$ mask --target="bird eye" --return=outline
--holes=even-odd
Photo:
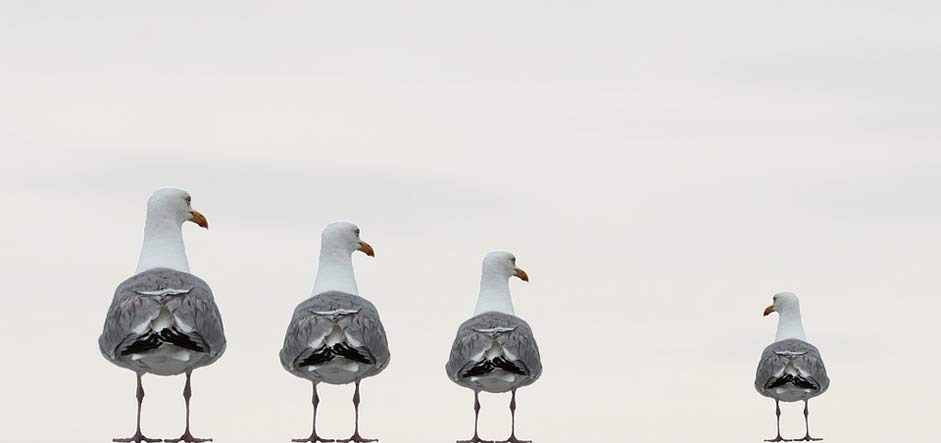
[[[185,199],[188,205],[191,204],[191,196],[187,196]]]
[[[514,265],[516,263],[516,259],[515,257],[511,257],[511,261]]]
[[[359,236],[360,234],[360,228],[359,230],[358,228],[354,230],[355,235]]]

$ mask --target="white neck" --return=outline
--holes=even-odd
[[[802,325],[801,314],[798,306],[779,312],[778,326],[775,341],[776,342],[788,339],[798,339],[806,342],[804,330]]]
[[[322,247],[320,255],[319,264],[313,291],[314,295],[329,291],[337,291],[344,292],[349,294],[358,295],[358,291],[353,270],[351,252],[345,251],[338,248],[332,248]]]
[[[481,278],[479,294],[474,316],[486,312],[499,312],[515,316],[509,286],[508,277],[499,273],[493,272],[489,272],[485,270],[482,274]]]
[[[182,236],[182,222],[177,220],[148,212],[145,224],[144,236],[136,272],[139,273],[151,269],[161,267],[168,268],[183,272],[189,272],[189,268]]]

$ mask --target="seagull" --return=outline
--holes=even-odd
[[[495,443],[480,439],[478,432],[478,423],[480,407],[479,396],[480,391],[495,393],[511,392],[510,410],[512,427],[509,438],[498,443],[531,443],[517,439],[515,433],[516,389],[534,383],[542,373],[542,366],[537,345],[530,327],[523,319],[515,316],[509,288],[509,277],[515,277],[528,282],[528,274],[516,266],[516,258],[508,252],[496,251],[488,254],[483,261],[479,295],[474,316],[462,323],[457,332],[446,367],[446,371],[450,379],[459,385],[474,390],[475,425],[473,438],[466,440],[459,440],[458,443]]]
[[[764,440],[768,442],[795,441],[781,438],[780,419],[781,412],[779,402],[790,402],[803,401],[806,434],[798,441],[817,441],[823,439],[810,437],[808,417],[809,413],[808,400],[820,395],[828,389],[829,379],[818,349],[807,341],[803,329],[798,298],[796,294],[789,292],[781,292],[773,296],[773,304],[765,309],[763,315],[766,316],[776,311],[779,315],[778,326],[775,341],[763,351],[757,370],[755,388],[762,395],[775,400],[777,421],[777,436],[773,439]]]
[[[188,221],[208,230],[207,218],[192,208],[190,194],[179,188],[161,188],[152,193],[148,201],[144,237],[136,273],[117,286],[98,344],[102,355],[113,364],[134,371],[137,378],[137,426],[135,435],[128,438],[114,438],[114,442],[136,442],[200,443],[213,440],[193,437],[190,432],[191,373],[194,369],[211,364],[223,355],[226,345],[221,317],[207,282],[190,273],[182,237],[182,224]],[[164,376],[186,374],[186,381],[183,395],[186,407],[186,428],[181,438],[161,440],[144,437],[140,428],[141,408],[144,395],[142,376],[147,373]]]
[[[359,295],[352,264],[352,252],[359,251],[374,258],[374,249],[360,238],[360,230],[356,225],[346,222],[333,222],[323,230],[319,264],[312,296],[297,306],[287,329],[280,358],[283,367],[291,374],[312,381],[313,422],[311,436],[292,440],[294,442],[349,442],[362,443],[379,441],[360,437],[359,430],[360,381],[364,378],[376,375],[387,367],[390,357],[386,335],[377,310],[373,304]],[[316,422],[319,401],[317,386],[321,382],[337,385],[355,383],[353,399],[355,418],[354,434],[349,438],[337,440],[321,438],[317,433]]]

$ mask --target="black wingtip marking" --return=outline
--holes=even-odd
[[[173,328],[166,328],[158,332],[152,331],[145,335],[138,338],[120,352],[120,355],[125,356],[133,354],[140,354],[156,350],[166,343],[175,345],[182,348],[202,353],[206,352],[204,348],[190,337]]]
[[[526,368],[513,362],[507,360],[502,357],[498,357],[493,360],[494,365],[508,372],[514,373],[520,375],[527,375]]]
[[[163,341],[170,343],[183,348],[198,352],[205,352],[202,346],[201,346],[190,337],[182,333],[175,328],[166,328],[160,331],[160,336]]]
[[[798,388],[816,390],[820,388],[816,384],[804,378],[790,374],[783,374],[781,377],[769,379],[765,385],[765,389],[773,389],[788,384],[792,384]]]
[[[334,355],[331,348],[321,348],[303,359],[299,361],[298,366],[302,367],[306,366],[317,365],[325,363],[333,359]]]
[[[148,352],[159,348],[162,344],[162,342],[158,336],[152,333],[140,337],[135,341],[133,342],[120,352],[120,355],[124,356]]]
[[[494,370],[494,366],[489,360],[485,360],[473,366],[467,370],[462,374],[462,377],[470,377],[483,375],[491,372]]]
[[[357,349],[352,348],[343,343],[339,343],[333,346],[333,352],[336,354],[356,362],[366,364],[372,364],[373,362],[369,355],[366,354]]]
[[[478,376],[490,373],[496,369],[501,369],[508,372],[519,375],[528,375],[526,368],[514,362],[509,361],[502,357],[497,357],[491,360],[485,360],[478,363],[465,371],[462,375],[462,377],[469,377]]]
[[[344,343],[339,343],[331,347],[322,347],[316,350],[312,353],[298,362],[298,366],[302,367],[322,364],[330,361],[337,357],[342,357],[352,361],[364,364],[373,364],[373,360],[370,355],[359,350],[348,346]]]

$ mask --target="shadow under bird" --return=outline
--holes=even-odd
[[[474,390],[475,425],[473,437],[468,440],[459,440],[458,443],[495,443],[480,439],[478,432],[478,423],[480,407],[479,396],[480,391],[495,393],[511,392],[510,408],[512,423],[510,436],[499,443],[530,443],[518,439],[515,434],[516,389],[534,383],[542,373],[542,366],[537,345],[531,329],[527,322],[515,315],[509,288],[509,278],[516,277],[528,282],[528,275],[516,265],[516,258],[508,252],[496,251],[488,254],[483,261],[479,294],[474,316],[462,323],[457,332],[446,367],[446,371],[450,379],[459,385]]]
[[[313,410],[312,432],[309,437],[291,440],[295,442],[352,442],[361,443],[379,441],[360,437],[359,430],[360,381],[365,378],[376,375],[387,367],[390,357],[386,335],[376,307],[358,294],[352,263],[352,252],[359,251],[373,258],[374,252],[371,246],[360,239],[360,229],[352,223],[334,222],[323,230],[319,264],[312,296],[296,307],[286,333],[280,359],[283,367],[291,374],[311,381]],[[316,423],[319,401],[317,386],[321,382],[337,385],[355,383],[353,399],[355,418],[354,433],[350,438],[337,440],[325,439],[318,435]]]
[[[802,324],[798,295],[788,292],[782,292],[773,296],[773,304],[764,310],[764,317],[776,311],[779,315],[775,342],[765,348],[758,365],[755,382],[755,388],[761,395],[774,399],[777,422],[777,437],[765,441],[770,442],[795,441],[782,438],[780,430],[780,402],[804,401],[805,436],[796,441],[817,441],[823,439],[810,437],[808,400],[824,393],[828,389],[829,379],[818,349],[807,341]]]
[[[134,371],[137,377],[137,426],[135,434],[128,438],[114,438],[114,442],[176,442],[199,443],[213,440],[193,437],[190,432],[191,373],[197,368],[211,364],[221,357],[226,347],[221,317],[210,289],[206,282],[190,273],[182,237],[183,222],[191,222],[208,229],[208,223],[203,215],[192,209],[190,196],[186,191],[175,188],[162,188],[155,191],[148,200],[144,237],[136,273],[117,287],[99,339],[99,348],[105,358],[116,365]],[[186,374],[186,381],[183,393],[186,407],[186,425],[182,437],[163,440],[144,437],[140,428],[141,409],[144,396],[142,377],[145,373],[166,376]]]

